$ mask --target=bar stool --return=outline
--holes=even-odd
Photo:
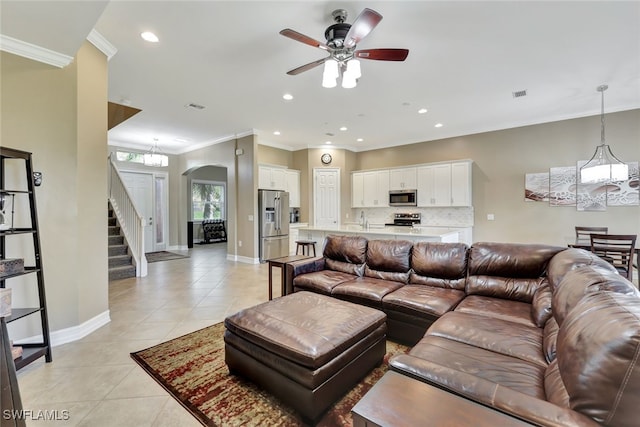
[[[313,255],[315,258],[316,254],[316,241],[306,240],[297,240],[296,243],[296,256],[298,253],[300,248],[302,248],[302,255],[306,255],[310,256],[310,246],[313,250]]]

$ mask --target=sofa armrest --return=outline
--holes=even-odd
[[[564,426],[585,426],[594,427],[601,426],[596,421],[576,411],[558,406],[550,402],[533,397],[485,379],[463,372],[423,359],[411,355],[401,354],[393,357],[389,363],[391,369],[397,372],[446,390],[476,402],[493,408],[536,425],[557,427]]]
[[[293,281],[296,276],[303,274],[324,270],[325,268],[325,261],[324,257],[314,257],[316,258],[305,259],[292,262],[286,264],[286,272],[285,276],[287,293],[293,292]]]

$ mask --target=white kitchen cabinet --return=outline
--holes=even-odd
[[[364,207],[388,207],[389,179],[389,170],[380,170],[378,171],[364,172],[363,183]]]
[[[417,167],[417,205],[421,207],[451,206],[451,164],[447,163]]]
[[[371,207],[388,207],[389,179],[389,170],[376,170],[378,171],[358,172],[352,173],[352,208]]]
[[[364,207],[364,173],[360,172],[354,172],[352,175],[352,193],[351,191],[352,199],[352,207],[357,208]]]
[[[259,178],[258,189],[264,189],[286,191],[286,187],[287,185],[285,173],[286,169],[282,168],[265,166],[259,166],[259,172],[258,174]]]
[[[289,207],[301,207],[300,194],[300,171],[291,169],[285,169],[286,185],[286,191],[289,192]]]
[[[389,190],[415,190],[417,187],[417,167],[411,167],[409,168],[405,168],[391,169],[389,172]]]
[[[472,206],[472,182],[471,178],[472,174],[472,163],[467,161],[463,162],[456,162],[451,164],[451,206]]]

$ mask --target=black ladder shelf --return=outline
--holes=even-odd
[[[23,270],[8,274],[0,275],[0,288],[5,288],[7,283],[10,279],[26,275],[36,275],[38,298],[38,306],[30,307],[12,307],[11,316],[5,318],[6,324],[35,315],[39,315],[42,333],[42,341],[35,343],[15,343],[23,348],[23,355],[14,361],[17,370],[44,356],[47,363],[52,361],[50,336],[46,303],[41,251],[33,173],[32,154],[24,151],[4,147],[0,147],[0,197],[4,197],[6,205],[8,197],[12,198],[11,211],[15,209],[14,201],[27,196],[30,214],[30,227],[13,227],[14,219],[14,212],[12,212],[9,227],[3,227],[0,231],[0,260],[8,259],[7,250],[11,245],[11,239],[20,235],[31,234],[33,245],[34,265],[25,265]],[[10,184],[5,176],[8,170],[16,174],[16,169],[24,167],[26,175],[26,189],[7,188]],[[23,284],[28,287],[28,280]],[[24,166],[20,166],[21,160]]]

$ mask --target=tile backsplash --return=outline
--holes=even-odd
[[[473,207],[438,207],[430,208],[410,207],[404,208],[390,207],[384,208],[355,208],[351,209],[350,217],[345,219],[344,222],[359,222],[361,217],[362,211],[369,223],[392,223],[394,218],[395,213],[421,213],[421,224],[431,226],[464,227],[472,227],[474,224],[474,212]]]

